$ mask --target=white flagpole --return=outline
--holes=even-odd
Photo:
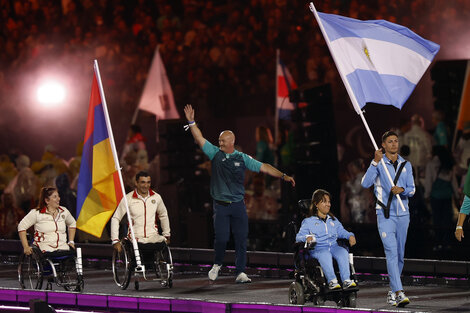
[[[104,92],[101,80],[98,64],[97,60],[94,60],[94,68],[96,75],[100,94],[102,101],[103,110],[109,137],[111,147],[116,169],[118,172],[119,179],[121,186],[124,201],[127,213],[129,220],[129,225],[131,233],[132,241],[137,263],[136,272],[143,272],[145,277],[145,270],[144,265],[141,264],[141,260],[137,242],[135,239],[135,237],[130,213],[123,181],[120,167],[114,140],[113,133],[111,126]]]
[[[340,70],[338,71],[345,86],[354,108],[361,118],[368,134],[376,151],[379,149],[373,136],[366,120],[349,83],[344,74]],[[330,41],[313,3],[311,1],[309,6],[316,19],[319,26],[327,44],[334,61],[339,70],[338,63],[337,58],[331,46]],[[381,162],[385,170],[387,176],[392,186],[395,186],[392,179],[390,174],[386,166],[384,159],[382,157]],[[397,193],[396,197],[403,211],[407,211],[406,210],[400,197]]]
[[[279,89],[278,82],[278,69],[280,57],[280,50],[276,48],[276,56],[275,75],[276,75],[275,80],[275,119],[274,123],[275,127],[274,134],[274,142],[277,146],[277,142],[279,134],[279,117],[278,98],[278,87]],[[279,166],[279,160],[276,160],[276,166]]]

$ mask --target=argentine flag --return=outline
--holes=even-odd
[[[336,15],[317,12],[311,3],[311,9],[315,15],[345,84],[349,85],[361,109],[369,102],[394,106],[401,109],[404,104],[439,50],[440,46],[428,40],[424,39],[407,28],[384,20],[373,20],[363,21]]]

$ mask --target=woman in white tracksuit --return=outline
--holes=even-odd
[[[296,242],[305,242],[309,243],[316,240],[316,245],[314,249],[310,251],[310,255],[318,260],[322,268],[328,282],[329,289],[337,289],[341,288],[336,277],[333,266],[333,258],[337,261],[344,289],[356,286],[355,282],[350,279],[350,273],[348,251],[344,248],[338,245],[337,239],[348,239],[351,246],[355,245],[356,241],[354,234],[345,230],[341,223],[330,212],[331,203],[330,202],[330,195],[326,190],[318,189],[313,194],[310,209],[312,216],[303,220],[301,227],[296,236]]]
[[[66,208],[59,205],[60,199],[56,187],[45,187],[41,189],[39,204],[37,208],[30,211],[20,222],[18,226],[19,235],[25,254],[29,256],[32,252],[32,248],[28,242],[26,232],[30,227],[34,226],[34,239],[32,244],[42,252],[52,252],[60,250],[70,250],[70,247],[75,249],[74,243],[74,239],[76,231],[76,222],[72,215]]]

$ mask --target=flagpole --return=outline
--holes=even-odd
[[[94,68],[96,76],[100,94],[102,101],[102,105],[107,128],[111,147],[116,169],[117,170],[121,187],[128,218],[129,218],[129,225],[131,233],[133,246],[137,263],[136,272],[143,272],[145,277],[145,270],[144,265],[141,264],[141,260],[139,251],[133,228],[132,222],[125,190],[118,158],[116,149],[114,139],[107,107],[105,96],[102,84],[100,74],[97,60],[95,58],[94,63]]]
[[[465,78],[464,81],[463,85],[462,92],[459,109],[459,113],[457,117],[457,123],[454,131],[453,142],[452,141],[451,151],[454,151],[456,143],[458,129],[462,112],[462,108],[463,100],[465,96],[465,88],[467,85],[469,77],[470,71],[470,61],[467,61]]]
[[[373,145],[375,150],[379,149],[374,138],[367,122],[360,107],[349,83],[342,71],[338,70],[338,71],[345,86],[354,108],[358,114],[359,114]],[[334,61],[339,70],[338,62],[335,54],[331,46],[329,38],[320,19],[312,1],[309,6],[316,19],[319,26],[327,44]],[[382,157],[381,163],[385,170],[385,172],[392,186],[396,186],[395,185],[387,168],[384,160]],[[403,211],[407,211],[406,210],[403,203],[398,193],[396,197]]]
[[[276,55],[275,76],[275,119],[274,142],[276,146],[278,144],[279,128],[279,117],[278,98],[278,87],[279,89],[278,82],[278,68],[280,57],[280,50],[276,48]],[[278,165],[279,160],[276,160],[276,166],[280,166]],[[277,155],[276,158],[277,159]]]

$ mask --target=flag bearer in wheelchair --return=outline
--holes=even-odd
[[[336,260],[339,268],[343,289],[351,288],[357,285],[351,278],[349,259],[349,254],[346,249],[338,245],[337,239],[347,239],[352,247],[356,242],[354,234],[345,230],[341,223],[330,211],[331,204],[330,199],[331,197],[329,192],[318,188],[313,194],[310,209],[311,216],[303,220],[299,231],[296,236],[296,242],[304,242],[308,245],[316,243],[315,248],[309,252],[311,256],[319,261],[328,282],[328,288],[332,290],[341,288],[335,273],[333,265],[333,258]]]
[[[142,244],[151,243],[168,243],[170,239],[170,225],[167,210],[161,196],[157,193],[150,189],[151,183],[151,176],[146,172],[142,171],[136,174],[136,189],[126,195],[131,216],[134,232],[137,242]],[[119,238],[119,226],[120,222],[126,213],[126,209],[124,200],[122,200],[116,210],[111,220],[111,235],[113,247],[120,253],[122,247]],[[162,235],[159,234],[157,224],[157,217],[160,222],[162,230]],[[127,237],[130,239],[130,229]]]

